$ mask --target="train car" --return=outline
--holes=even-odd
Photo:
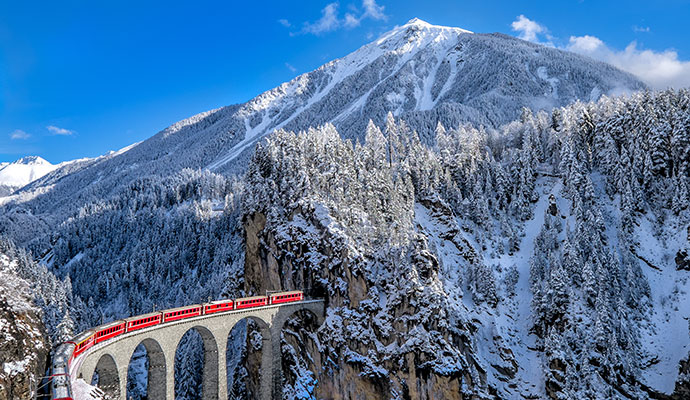
[[[251,297],[236,299],[234,305],[236,310],[238,309],[242,309],[255,307],[264,306],[268,304],[268,296],[255,296]]]
[[[269,304],[277,304],[290,302],[303,301],[303,291],[290,291],[286,292],[274,293],[269,296]]]
[[[163,311],[163,322],[169,322],[173,321],[201,315],[202,313],[202,305],[196,304],[167,310]]]
[[[95,328],[96,333],[95,342],[96,344],[109,339],[117,336],[125,332],[125,321],[123,320],[112,322]]]
[[[52,365],[54,369],[59,368],[63,368],[67,371],[70,365],[75,346],[70,343],[61,343],[57,348],[53,356]]]
[[[69,374],[53,374],[51,377],[50,387],[51,389],[51,400],[73,400],[69,378]]]
[[[92,329],[88,331],[84,332],[79,335],[71,341],[66,342],[68,343],[72,343],[75,347],[73,352],[72,359],[77,357],[89,348],[94,345],[95,341],[95,333]]]
[[[228,299],[224,300],[220,300],[204,304],[204,315],[220,312],[230,311],[234,309],[234,304],[233,300]]]
[[[141,329],[159,324],[161,323],[162,319],[162,312],[155,312],[125,319],[126,327],[125,326],[126,332],[131,332],[135,330]]]

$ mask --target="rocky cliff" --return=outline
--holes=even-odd
[[[0,400],[6,400],[33,399],[47,365],[46,361],[50,350],[41,318],[41,311],[32,303],[32,299],[27,282],[16,275],[16,261],[4,254],[0,253],[0,363]]]

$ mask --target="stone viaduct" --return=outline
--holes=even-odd
[[[286,321],[296,312],[306,310],[315,315],[318,326],[324,322],[324,300],[307,300],[302,302],[273,305],[200,316],[162,324],[128,333],[95,345],[81,356],[72,368],[72,379],[81,378],[90,383],[95,371],[99,370],[99,387],[119,388],[119,399],[126,399],[127,376],[130,359],[140,343],[146,348],[149,359],[148,382],[148,398],[174,400],[174,367],[176,350],[181,339],[190,329],[194,329],[202,336],[204,351],[204,365],[202,389],[203,399],[227,399],[227,386],[226,357],[228,337],[235,324],[246,318],[250,318],[257,322],[261,330],[263,340],[260,379],[260,399],[280,399],[282,394],[281,331]]]

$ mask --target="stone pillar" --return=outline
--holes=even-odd
[[[217,371],[216,369],[217,377],[217,398],[220,400],[225,400],[228,398],[227,383],[227,345],[229,333],[234,325],[234,320],[229,324],[220,324],[217,326],[208,326],[212,333],[217,347]]]
[[[196,330],[202,336],[204,352],[204,365],[202,377],[202,398],[205,400],[218,400],[219,372],[219,355],[217,342],[213,334],[207,329],[203,327],[197,327]]]
[[[167,381],[169,378],[167,371],[171,370],[174,377],[174,356],[171,360],[168,356],[166,360],[166,354],[160,346],[147,345],[145,344],[149,361],[148,378],[148,397],[152,399],[172,399],[171,395],[175,392],[167,392]]]
[[[150,392],[148,397],[152,399],[166,399],[170,400],[174,399],[175,393],[175,376],[175,358],[176,346],[170,348],[165,348],[164,352],[167,363],[165,371],[165,393],[158,393]],[[148,390],[154,390],[150,385]]]
[[[262,368],[266,372],[262,372],[262,376],[271,377],[271,383],[270,388],[271,392],[270,396],[263,396],[264,399],[282,399],[282,358],[281,343],[282,321],[274,321],[270,329],[271,343],[267,344],[271,347],[271,351],[263,353]],[[262,381],[262,390],[264,385]]]
[[[96,364],[98,360],[96,357],[89,357],[84,359],[82,363],[76,376],[77,378],[81,378],[89,384],[90,384],[96,369]]]
[[[119,384],[119,400],[127,400],[127,382],[128,374],[129,360],[123,364],[118,364]]]
[[[228,398],[227,379],[227,356],[226,351],[227,347],[224,343],[224,345],[219,346],[218,357],[218,400],[225,400]]]

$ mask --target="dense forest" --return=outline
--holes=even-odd
[[[22,231],[45,223],[18,207],[0,216],[7,237],[23,242],[41,267],[26,252],[14,251],[43,283],[35,290],[47,329],[54,343],[74,331],[152,309],[280,289],[301,289],[328,301],[326,324],[301,330],[306,316],[297,317],[283,333],[284,398],[320,398],[329,393],[363,393],[370,398],[430,398],[446,393],[484,398],[511,398],[519,395],[555,398],[643,398],[688,390],[689,373],[678,374],[681,357],[675,344],[665,343],[667,332],[682,334],[674,339],[684,347],[690,342],[686,318],[689,265],[687,229],[690,222],[690,92],[669,90],[612,97],[536,113],[524,108],[520,118],[497,129],[463,123],[445,127],[428,113],[435,134],[422,138],[404,121],[389,113],[382,127],[369,122],[361,141],[343,138],[330,123],[297,133],[279,130],[258,144],[242,177],[188,169],[168,176],[140,178],[108,197],[84,205],[49,234],[28,241]],[[246,323],[229,340],[236,351],[228,361],[235,398],[252,395],[252,343],[256,343],[256,328]],[[184,398],[199,398],[200,339],[191,334],[179,351],[177,392]],[[258,260],[244,251],[248,235],[256,235],[263,254]],[[259,278],[267,273],[277,275],[281,287],[267,287]],[[131,395],[143,396],[145,389],[132,383]],[[131,376],[146,374],[140,366]]]

